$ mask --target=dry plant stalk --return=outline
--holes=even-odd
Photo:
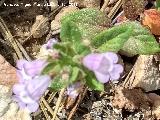
[[[19,49],[18,48],[16,43],[11,33],[5,23],[3,19],[0,17],[0,31],[5,39],[6,39],[7,43],[12,45],[17,54],[17,55],[21,60],[23,57]]]

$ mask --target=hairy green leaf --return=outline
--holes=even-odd
[[[78,80],[79,72],[80,74],[80,69],[77,67],[73,67],[72,70],[72,72],[70,76],[70,81],[69,79],[70,83],[77,81],[75,80]]]
[[[70,14],[64,17],[61,21],[62,25],[61,30],[60,37],[62,41],[62,42],[71,41],[75,50],[78,52],[76,53],[80,53],[86,49],[85,46],[87,46],[84,41],[90,41],[96,34],[100,33],[100,32],[108,27],[110,23],[110,21],[107,16],[102,12],[97,9],[93,9],[89,8],[91,9],[83,9]]]
[[[95,37],[92,41],[92,46],[93,46],[99,50],[101,52],[112,51],[114,52],[123,51],[126,55],[131,56],[139,54],[153,54],[157,52],[160,52],[160,48],[159,45],[154,37],[147,29],[143,27],[137,22],[127,22],[120,25],[116,26],[102,32]]]
[[[66,82],[63,80],[62,80],[60,75],[57,76],[56,75],[52,81],[50,88],[55,91],[59,91],[60,90],[66,86]]]
[[[58,61],[54,61],[50,63],[43,69],[42,74],[48,74],[54,71],[54,67],[58,64]]]

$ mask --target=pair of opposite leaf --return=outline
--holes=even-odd
[[[84,9],[77,11],[66,16],[61,20],[62,24],[61,32],[60,36],[63,43],[69,41],[73,44],[73,48],[79,48],[80,45],[84,47],[84,46],[88,47],[92,47],[93,49],[97,49],[98,52],[103,52],[110,51],[115,52],[122,51],[125,55],[129,56],[133,56],[139,54],[152,54],[156,53],[160,51],[160,49],[159,45],[153,35],[151,35],[150,31],[145,28],[138,22],[126,22],[119,25],[108,28],[106,27],[109,27],[110,22],[109,18],[100,11],[96,9]],[[85,49],[82,49],[81,53]],[[87,45],[86,43],[87,40]]]

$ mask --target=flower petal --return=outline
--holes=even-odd
[[[19,100],[18,104],[21,109],[24,109],[26,106],[26,104],[20,101]]]
[[[36,101],[32,98],[31,97],[28,92],[29,91],[21,91],[19,96],[18,96],[20,100],[24,103],[28,104],[29,103],[34,103]]]
[[[32,97],[34,100],[38,100],[44,93],[45,91],[48,87],[50,83],[50,79],[51,80],[49,76],[45,75],[43,76],[41,76],[29,81],[27,88],[27,89],[29,93]]]
[[[17,95],[19,95],[21,91],[24,91],[25,89],[25,85],[23,84],[15,84],[12,89],[13,89],[13,93]]]
[[[71,98],[75,99],[78,95],[77,91],[75,90],[71,91],[67,91],[67,96],[68,94]]]
[[[18,78],[20,83],[22,83],[24,81],[22,73],[21,72],[23,71],[17,70],[16,69],[16,74]]]
[[[75,99],[78,95],[78,92],[77,91],[81,85],[81,83],[80,82],[76,82],[76,83],[70,85],[67,89],[67,95],[71,96],[70,97]]]
[[[100,73],[104,74],[108,74],[110,70],[111,71],[113,69],[113,65],[114,65],[108,58],[104,57],[103,57],[100,62],[98,68],[95,70],[98,71]]]
[[[46,65],[46,61],[44,60],[34,60],[34,61],[24,64],[24,68],[27,74],[33,77],[37,75],[39,75],[42,70]]]
[[[36,101],[35,103],[29,104],[27,104],[27,109],[31,112],[36,112],[38,110],[39,106],[39,105]]]
[[[102,55],[98,54],[90,54],[88,55],[83,58],[83,65],[88,68],[88,69],[94,71],[92,70],[96,70],[99,66],[100,62],[102,59]]]
[[[101,82],[101,83],[105,83],[108,82],[110,77],[109,74],[103,74],[96,71],[93,73],[95,73],[97,80]]]
[[[26,60],[21,59],[23,60],[18,60],[17,63],[17,68],[21,70],[22,69],[24,64],[28,63],[28,61]]]
[[[110,61],[114,62],[112,63],[117,63],[118,61],[118,57],[116,53],[112,52],[108,52],[104,53],[102,53],[106,58],[110,59]]]
[[[44,44],[46,45],[46,49],[52,49],[53,45],[57,43],[57,40],[55,38],[51,38],[47,43],[48,44]]]
[[[118,64],[115,64],[113,70],[108,74],[110,74],[111,80],[118,80],[120,77],[120,75],[123,71],[124,70],[122,65]]]

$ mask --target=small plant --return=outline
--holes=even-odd
[[[53,41],[53,39],[43,46],[45,49],[51,51],[48,55],[47,59],[43,60],[38,59],[30,62],[22,60],[18,61],[17,65],[18,69],[17,71],[19,78],[19,83],[13,86],[13,91],[15,95],[15,101],[17,101],[21,107],[26,107],[32,112],[36,111],[38,107],[38,101],[45,90],[49,87],[54,91],[57,91],[63,88],[67,88],[67,94],[74,98],[78,97],[78,93],[77,89],[82,85],[87,85],[90,89],[95,90],[104,91],[104,83],[115,80],[119,80],[123,71],[123,65],[119,63],[119,57],[117,53],[122,50],[126,55],[133,56],[139,54],[153,54],[160,51],[159,45],[149,31],[142,26],[137,22],[128,22],[109,28],[110,20],[103,13],[98,10],[94,9],[82,9],[82,10],[72,13],[66,16],[62,20],[62,25],[60,36],[62,42],[57,42]]]

